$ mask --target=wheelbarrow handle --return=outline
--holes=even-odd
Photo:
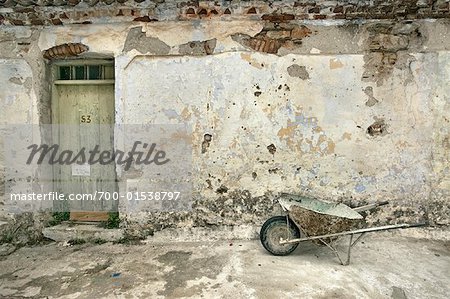
[[[370,204],[353,208],[354,211],[359,212],[370,210],[376,208],[380,206],[386,205],[390,202],[386,201],[382,201],[384,202],[374,203]]]
[[[409,223],[408,228],[419,227],[427,226],[430,224],[427,222],[422,222],[420,223],[410,224]]]

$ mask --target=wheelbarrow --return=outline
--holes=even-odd
[[[285,216],[276,216],[267,220],[263,225],[260,232],[260,239],[263,247],[273,255],[282,256],[288,255],[294,251],[301,242],[310,241],[326,245],[337,257],[342,265],[350,265],[351,250],[366,233],[396,229],[424,226],[428,224],[424,223],[410,224],[398,224],[366,228],[364,218],[359,212],[366,211],[388,204],[387,201],[365,205],[353,208],[341,203],[335,203],[307,197],[291,194],[282,193],[278,200],[279,203],[286,214]],[[345,236],[350,236],[347,251],[347,257],[344,262],[336,248],[336,243],[339,238]]]

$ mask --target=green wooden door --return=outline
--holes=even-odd
[[[85,158],[89,158],[89,151],[97,148],[99,152],[106,151],[113,153],[114,138],[114,85],[109,82],[97,84],[93,81],[81,81],[75,82],[66,82],[62,84],[55,84],[53,115],[58,127],[54,135],[58,142],[61,150],[69,149],[76,154],[85,148]],[[73,197],[68,202],[72,220],[97,221],[103,221],[107,219],[107,212],[116,210],[118,201],[112,199],[113,195],[117,190],[115,167],[114,162],[104,165],[97,163],[89,163],[65,165],[56,165],[54,169],[54,179],[58,191]]]

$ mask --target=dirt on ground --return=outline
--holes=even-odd
[[[352,251],[352,260],[350,266],[341,266],[334,254],[325,247],[317,246],[309,242],[300,244],[295,252],[286,257],[275,257],[265,251],[257,240],[247,241],[229,241],[153,244],[150,239],[141,245],[105,244],[85,244],[66,246],[54,243],[33,247],[24,247],[0,258],[0,298],[206,298],[411,298],[447,298],[450,293],[450,243],[404,237],[385,232],[366,236]],[[342,250],[346,244],[344,240],[340,243]]]

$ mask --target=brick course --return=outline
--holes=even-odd
[[[273,2],[265,1],[226,1],[222,2],[206,1],[144,0],[22,0],[0,0],[0,24],[21,26],[22,25],[60,25],[74,23],[83,24],[106,22],[110,23],[128,21],[143,22],[163,20],[222,19],[237,19],[248,18],[256,20],[265,20],[269,22],[287,22],[293,20],[300,20],[345,19],[349,20],[362,19],[412,19],[435,18],[450,18],[450,0],[419,0],[355,1],[351,0],[335,1],[294,1],[290,0]],[[66,18],[56,16],[65,14]]]

